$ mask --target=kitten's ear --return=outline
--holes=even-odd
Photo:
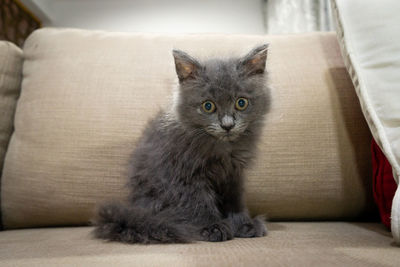
[[[245,56],[239,60],[239,69],[243,75],[248,76],[265,73],[264,72],[267,58],[268,44],[264,44],[253,49]]]
[[[187,79],[194,79],[198,73],[201,67],[201,66],[195,59],[184,52],[179,50],[173,50],[173,55],[175,62],[176,72],[180,82],[181,82]]]

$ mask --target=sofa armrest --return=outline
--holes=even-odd
[[[12,43],[5,41],[0,41],[0,177],[2,172],[4,159],[13,128],[14,112],[15,114],[16,103],[20,93],[22,74],[22,63],[23,61],[22,50]],[[2,225],[0,221],[0,229]],[[0,184],[0,190],[1,188],[1,182]]]

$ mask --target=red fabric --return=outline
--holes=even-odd
[[[372,153],[373,182],[373,190],[374,198],[379,210],[382,223],[390,229],[390,219],[392,202],[395,192],[397,188],[397,185],[393,177],[392,168],[385,156],[378,145],[376,144],[375,140],[372,140],[372,147],[371,145]]]

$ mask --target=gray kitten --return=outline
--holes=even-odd
[[[131,191],[127,203],[109,203],[100,208],[96,222],[95,235],[99,238],[130,243],[180,243],[198,240],[211,241],[223,241],[238,237],[258,237],[266,235],[267,231],[262,217],[250,218],[243,197],[243,172],[256,151],[256,142],[261,132],[264,117],[269,107],[269,92],[266,82],[265,66],[267,57],[267,44],[254,49],[244,57],[225,60],[214,59],[200,63],[195,59],[182,51],[174,50],[173,54],[179,82],[179,95],[172,112],[160,112],[147,126],[134,152],[132,160],[132,173],[128,184]]]

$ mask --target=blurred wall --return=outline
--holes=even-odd
[[[175,33],[179,32],[190,33],[207,32],[216,33],[264,34],[263,0],[146,0],[22,0],[27,6],[32,5],[31,9],[40,17],[44,26],[86,28],[84,29],[99,29],[113,31],[144,32],[160,32]]]

